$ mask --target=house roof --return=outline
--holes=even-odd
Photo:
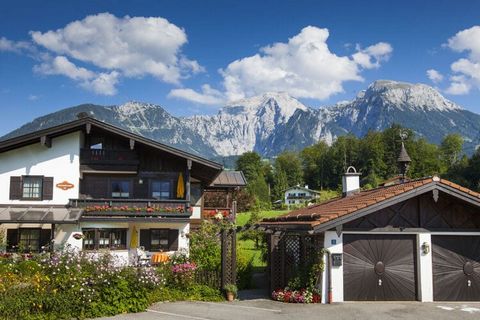
[[[316,193],[320,194],[322,192],[315,190],[311,189],[300,186],[293,186],[295,187],[290,187],[284,190],[284,192],[285,192],[292,189],[299,189],[314,193]]]
[[[0,141],[0,153],[40,142],[44,137],[53,138],[84,129],[88,126],[95,127],[118,135],[133,140],[138,143],[160,150],[191,161],[200,165],[206,173],[208,170],[208,181],[213,181],[220,173],[223,168],[221,164],[170,146],[161,143],[156,141],[125,130],[118,127],[87,116],[76,120],[56,126],[40,130],[2,141]]]
[[[134,140],[152,147],[163,150],[182,157],[216,168],[220,169],[224,166],[218,163],[170,146],[125,130],[118,127],[87,116],[76,120],[52,127],[40,130],[5,140],[0,141],[0,153],[23,146],[39,142],[41,137],[47,136],[47,137],[52,138],[76,131],[87,124],[103,129]]]
[[[439,189],[451,194],[480,207],[480,194],[444,179],[436,177],[422,178],[424,179],[413,180],[402,183],[359,192],[350,196],[340,198],[336,198],[322,203],[293,211],[281,216],[262,220],[260,225],[269,228],[299,228],[306,229],[325,230],[347,222],[420,194],[435,189]]]
[[[219,188],[226,187],[243,187],[247,185],[247,182],[245,177],[242,171],[237,171],[223,170],[217,177],[210,186],[211,187],[221,187]]]

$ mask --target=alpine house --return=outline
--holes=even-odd
[[[204,193],[209,190],[229,191],[245,185],[244,175],[239,172],[224,172],[222,165],[129,132],[90,117],[84,113],[73,121],[6,140],[0,142],[0,229],[6,237],[7,251],[33,252],[70,247],[76,250],[108,250],[126,263],[134,263],[138,257],[137,247],[142,247],[147,253],[158,252],[172,253],[178,251],[188,252],[188,232],[201,222],[204,205]],[[221,207],[223,214],[232,214],[233,203],[231,199]],[[208,208],[208,213],[218,208]]]
[[[436,176],[413,180],[405,178],[410,159],[403,145],[399,160],[401,175],[396,183],[391,183],[374,189],[360,191],[359,174],[351,166],[343,178],[343,196],[320,204],[293,211],[283,216],[265,219],[257,226],[266,231],[269,245],[269,260],[270,289],[275,290],[287,286],[289,281],[316,259],[324,259],[324,270],[318,277],[317,286],[322,291],[322,302],[364,301],[480,301],[480,194]]]

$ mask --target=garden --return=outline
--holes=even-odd
[[[168,262],[153,266],[124,266],[106,251],[92,259],[92,252],[78,252],[66,248],[61,252],[37,254],[14,254],[8,253],[0,255],[0,319],[79,319],[145,311],[154,302],[186,300],[207,301],[224,301],[226,292],[220,286],[221,251],[218,234],[223,224],[205,221],[197,232],[190,234],[191,247],[189,256],[178,254],[172,257]],[[249,287],[253,262],[239,249],[237,259],[237,284],[239,288]],[[226,288],[231,293],[236,294],[237,286],[231,285]]]

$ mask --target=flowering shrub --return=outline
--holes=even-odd
[[[94,206],[89,206],[85,207],[85,212],[120,212],[143,213],[185,213],[186,211],[184,206],[178,206],[174,207],[166,206],[159,206],[139,207],[135,206],[131,207],[126,205],[122,206],[97,205],[96,205]]]
[[[165,283],[165,279],[153,268],[120,267],[118,263],[108,254],[101,255],[96,259],[81,253],[67,251],[48,255],[33,256],[28,259],[20,255],[16,255],[0,258],[0,318],[16,319],[45,318],[76,318],[95,317],[130,312],[136,312],[145,310],[151,302],[151,292],[161,289]]]
[[[178,287],[183,288],[191,286],[194,282],[195,278],[195,272],[197,268],[196,264],[191,262],[185,262],[187,263],[173,264],[171,267],[172,277],[172,281],[174,285]]]
[[[321,302],[321,297],[316,290],[301,289],[299,290],[290,290],[287,288],[283,289],[278,289],[272,292],[272,299],[278,301],[289,303],[317,303]]]

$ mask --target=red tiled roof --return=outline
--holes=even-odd
[[[311,227],[331,221],[343,216],[352,214],[360,210],[382,202],[396,197],[404,193],[432,183],[437,183],[442,184],[474,197],[478,198],[480,203],[480,193],[478,193],[446,180],[435,177],[430,177],[421,179],[414,180],[360,192],[347,197],[337,198],[315,205],[293,211],[284,215],[277,217],[264,219],[260,224],[263,225],[290,225],[300,223],[305,224],[309,223]]]

